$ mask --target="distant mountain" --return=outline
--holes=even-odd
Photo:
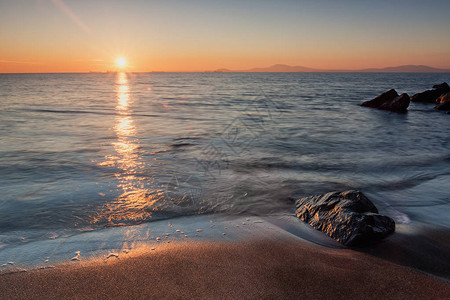
[[[274,65],[269,67],[261,68],[255,68],[247,70],[245,71],[248,72],[317,72],[321,70],[300,66],[292,66],[281,64],[276,64]]]
[[[300,66],[292,66],[281,64],[276,64],[269,67],[257,68],[248,69],[244,70],[231,70],[223,68],[222,69],[218,69],[212,72],[320,72],[323,70],[316,69]]]
[[[450,73],[450,69],[441,69],[427,66],[423,65],[406,65],[393,67],[379,68],[372,68],[352,70],[344,70],[322,69],[317,69],[300,66],[292,66],[281,64],[276,64],[269,67],[259,68],[255,68],[244,70],[240,70],[218,69],[213,72],[376,72],[399,73]]]
[[[409,73],[445,73],[450,72],[450,70],[448,69],[441,69],[423,65],[404,65],[400,66],[393,67],[379,68],[372,68],[359,70],[359,72],[393,72],[404,73],[402,72]]]

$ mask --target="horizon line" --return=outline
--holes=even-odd
[[[399,74],[403,73],[418,74],[422,73],[425,74],[427,73],[432,74],[450,74],[450,69],[442,69],[442,71],[377,71],[340,70],[308,71],[239,71],[235,70],[222,72],[224,71],[134,71],[112,72],[89,72],[82,71],[78,72],[0,72],[1,75],[10,74],[109,74],[126,73],[133,74],[156,73],[380,73]]]
[[[319,69],[297,65],[292,66],[285,64],[274,64],[267,67],[255,67],[247,69],[236,70],[225,68],[220,68],[212,70],[189,70],[167,71],[162,70],[140,71],[113,71],[109,70],[103,71],[66,71],[56,72],[52,71],[44,72],[0,72],[0,74],[72,74],[103,73],[450,73],[450,68],[442,68],[425,65],[403,65],[380,67],[370,67],[355,69]],[[433,69],[435,70],[413,71],[403,71],[401,70],[397,71],[394,69],[405,68],[410,68],[412,67],[429,69]],[[269,69],[275,67],[281,67],[293,69],[298,68],[302,68],[307,70],[284,70],[272,71]]]

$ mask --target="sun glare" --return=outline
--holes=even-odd
[[[118,67],[124,67],[126,64],[126,62],[124,58],[123,57],[119,57],[118,59],[117,57],[116,63]]]

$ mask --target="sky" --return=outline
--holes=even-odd
[[[0,0],[0,72],[80,72],[117,70],[116,58],[123,57],[126,61],[125,71],[136,72],[161,71],[202,71],[223,68],[242,70],[279,64],[325,69],[347,69],[374,68],[413,64],[444,68],[450,68],[450,0],[413,1],[385,0],[375,1],[269,0],[193,0],[189,1],[161,0]]]

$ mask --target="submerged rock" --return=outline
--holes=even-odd
[[[406,94],[399,95],[394,89],[392,89],[384,93],[369,101],[365,101],[360,105],[362,106],[397,112],[405,112],[410,102],[410,97]]]
[[[314,228],[323,232],[332,238],[345,245],[350,246],[362,245],[375,240],[383,238],[395,231],[395,221],[386,216],[378,214],[378,211],[374,204],[362,193],[358,191],[350,190],[342,192],[332,192],[325,194],[307,197],[302,198],[296,201],[296,213],[297,217]]]
[[[436,103],[437,99],[438,98],[442,95],[447,93],[450,92],[450,88],[448,84],[445,81],[444,83],[436,85],[433,86],[433,90],[429,90],[416,94],[411,97],[411,101],[414,102],[432,103]]]

